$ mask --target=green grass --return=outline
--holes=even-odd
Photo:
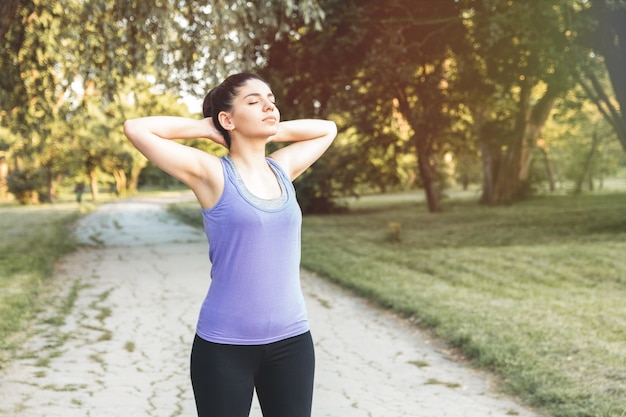
[[[410,317],[417,325],[430,328],[478,365],[502,375],[502,388],[557,417],[626,417],[626,193],[546,197],[506,207],[483,207],[476,204],[474,198],[445,200],[443,214],[429,214],[417,194],[375,196],[347,201],[350,211],[342,215],[306,216],[303,225],[303,266]],[[14,349],[12,335],[22,329],[35,314],[56,260],[76,247],[67,229],[81,213],[74,203],[39,207],[0,206],[0,351]],[[197,204],[178,204],[172,210],[198,226],[202,224]]]
[[[0,206],[0,228],[2,237],[0,241],[0,367],[7,358],[7,354],[15,348],[16,341],[13,336],[25,327],[39,309],[41,294],[47,290],[47,282],[54,270],[54,263],[63,255],[75,249],[75,242],[68,232],[70,226],[80,215],[80,209],[74,204],[61,204],[52,206],[28,207],[19,207],[7,205]]]
[[[412,318],[459,348],[479,366],[496,371],[503,376],[505,389],[556,416],[624,416],[626,408],[626,194],[543,198],[509,207],[480,207],[472,201],[447,201],[444,214],[426,214],[423,204],[408,202],[392,204],[363,202],[346,215],[305,217],[303,236],[303,265]],[[390,228],[389,223],[400,224],[399,238]]]
[[[305,217],[303,227],[303,266],[405,315],[417,324],[431,329],[479,366],[502,375],[502,388],[554,417],[626,417],[626,193],[605,194],[545,197],[507,207],[482,207],[472,199],[445,200],[443,214],[428,214],[421,200],[409,194],[372,197],[350,202],[347,214]],[[198,226],[200,219],[196,205],[179,205],[175,211],[188,211]]]

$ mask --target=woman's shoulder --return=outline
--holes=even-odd
[[[219,157],[208,154],[202,158],[202,173],[196,182],[190,185],[203,209],[207,209],[215,205],[220,198],[224,190],[225,178],[227,174],[226,163],[223,157]]]

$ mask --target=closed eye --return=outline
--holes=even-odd
[[[259,101],[252,101],[247,104],[249,105],[254,105],[259,103]],[[276,106],[276,102],[274,101],[270,101],[270,103],[274,106]]]

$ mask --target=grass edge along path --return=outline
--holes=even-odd
[[[324,276],[408,317],[421,326],[433,329],[436,334],[461,351],[478,366],[491,370],[502,376],[502,390],[517,395],[531,405],[557,417],[626,417],[626,279],[626,193],[541,198],[507,207],[482,207],[471,201],[446,201],[443,214],[428,214],[422,203],[395,201],[387,195],[383,204],[368,205],[366,198],[345,215],[305,216],[303,227],[303,267]],[[181,205],[172,208],[172,212],[186,212],[187,221],[202,225],[197,205]]]
[[[413,318],[461,350],[479,366],[495,371],[503,377],[503,389],[554,416],[565,417],[583,416],[622,417],[626,415],[626,265],[626,194],[543,198],[508,207],[484,208],[470,202],[449,202],[445,213],[432,215],[411,204],[389,205],[353,211],[347,216],[315,216],[306,218],[303,234],[303,266],[346,286],[387,307]],[[402,225],[400,240],[390,232],[390,223]]]
[[[80,207],[74,204],[60,204],[56,205],[16,207],[14,206],[0,207],[0,228],[2,235],[0,242],[0,369],[19,345],[19,335],[42,308],[42,299],[50,286],[55,264],[62,256],[75,250],[77,245],[69,230],[84,210],[89,210],[86,206]]]

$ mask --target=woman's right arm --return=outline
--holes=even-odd
[[[198,149],[190,147],[174,141],[172,139],[207,138],[221,145],[225,145],[224,140],[220,132],[214,127],[211,118],[200,119],[166,116],[152,116],[128,120],[124,124],[124,133],[135,147],[149,160],[161,169],[189,186],[196,194],[201,205],[206,208],[215,204],[223,188],[223,176],[222,165],[218,158]]]

